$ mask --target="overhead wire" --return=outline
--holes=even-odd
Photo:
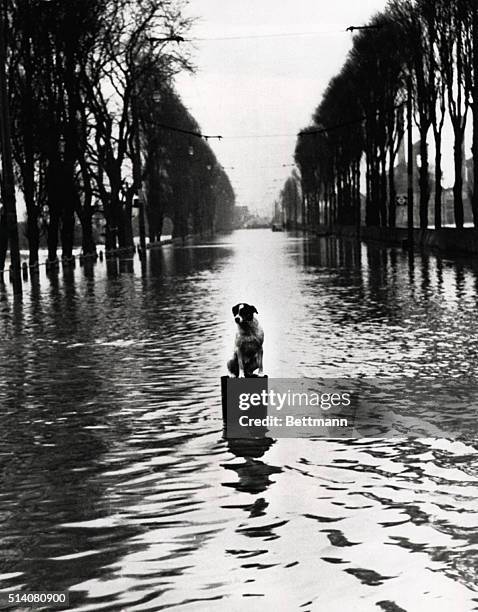
[[[350,27],[343,30],[314,31],[294,32],[289,32],[265,34],[258,34],[215,37],[197,37],[185,38],[181,36],[173,37],[169,37],[177,42],[195,42],[218,41],[237,40],[260,39],[293,37],[316,36],[330,34],[345,33],[343,32],[352,31]],[[208,135],[163,124],[158,124],[159,127],[191,136],[203,138],[206,140],[211,139],[215,139],[222,140],[223,138],[232,139],[248,139],[271,138],[286,138],[301,135],[296,133],[278,134],[255,134],[229,135],[225,136],[219,135]],[[352,28],[357,29],[354,25]]]
[[[282,33],[239,35],[234,36],[212,37],[197,37],[185,38],[183,42],[200,42],[217,41],[240,40],[260,39],[281,38],[297,37],[316,36],[342,33],[347,30],[330,30],[328,31],[286,32]]]
[[[375,112],[349,121],[325,127],[310,128],[302,130],[297,133],[257,134],[215,135],[204,134],[201,132],[193,131],[158,123],[158,126],[164,129],[191,136],[202,138],[206,140],[213,139],[221,140],[225,139],[229,140],[250,139],[282,138],[314,136],[332,131],[338,129],[361,123],[377,115],[380,111]],[[293,32],[270,34],[244,35],[220,37],[203,37],[181,38],[181,42],[194,42],[215,41],[238,40],[269,38],[278,38],[300,36],[317,36],[323,34],[327,34],[349,32],[356,30],[365,29],[366,26],[350,26],[343,30],[307,32]],[[397,110],[405,105],[405,101],[399,104],[394,106],[392,110]],[[283,163],[282,167],[287,167]]]

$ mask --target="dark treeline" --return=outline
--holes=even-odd
[[[191,24],[184,16],[184,2],[162,0],[13,0],[7,3],[7,64],[14,157],[17,185],[23,196],[27,212],[26,223],[31,265],[37,265],[41,237],[46,236],[49,261],[55,261],[60,247],[62,258],[72,257],[75,223],[80,222],[82,247],[84,254],[95,254],[94,226],[101,217],[107,250],[133,247],[133,210],[139,198],[146,208],[150,240],[159,240],[164,216],[173,219],[175,236],[226,229],[231,227],[234,194],[227,176],[204,139],[168,129],[172,127],[198,133],[199,127],[174,90],[174,77],[179,71],[192,69],[187,50],[181,41]],[[4,214],[0,223],[0,270],[3,266],[7,246]]]
[[[475,161],[478,157],[478,5],[475,0],[391,0],[384,11],[374,17],[366,29],[358,30],[354,35],[352,48],[340,73],[331,80],[321,102],[313,115],[313,123],[299,136],[295,153],[296,163],[300,169],[303,204],[305,210],[303,223],[319,223],[358,224],[360,220],[361,198],[360,186],[365,193],[365,221],[367,225],[396,227],[396,191],[394,169],[407,126],[406,102],[410,91],[413,103],[413,124],[419,135],[419,216],[421,228],[427,228],[430,208],[436,228],[442,227],[442,135],[447,115],[454,133],[454,215],[456,227],[461,228],[464,222],[463,191],[464,139],[467,117],[472,116],[473,142],[472,154]],[[473,170],[474,184],[470,194],[474,223],[478,225],[478,161]],[[434,160],[429,160],[428,144],[433,136],[435,153]],[[433,162],[435,176],[430,176],[430,167]],[[433,202],[431,184],[435,185]]]

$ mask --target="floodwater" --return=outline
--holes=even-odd
[[[465,430],[462,438],[410,438],[341,440],[283,439],[243,443],[223,438],[218,381],[232,347],[232,305],[243,300],[256,305],[266,334],[264,370],[273,377],[381,377],[418,376],[438,379],[475,376],[478,355],[478,271],[467,264],[417,252],[412,259],[401,251],[324,238],[314,240],[263,230],[248,230],[203,243],[151,252],[143,268],[138,260],[63,271],[26,284],[23,306],[11,302],[8,285],[0,297],[0,462],[0,590],[69,590],[72,609],[84,611],[118,610],[255,611],[465,611],[478,609],[476,578],[478,566],[478,458],[476,437]]]

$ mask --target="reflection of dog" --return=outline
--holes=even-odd
[[[257,309],[253,306],[245,303],[241,303],[234,306],[232,310],[237,327],[237,332],[235,340],[235,349],[233,358],[228,362],[227,366],[230,373],[236,377],[252,377],[257,368],[260,376],[263,371],[263,347],[264,333],[255,314],[257,314]]]

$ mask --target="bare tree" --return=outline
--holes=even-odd
[[[455,179],[453,189],[455,222],[456,228],[462,228],[464,221],[463,198],[463,145],[467,116],[470,105],[469,91],[465,83],[466,75],[469,70],[468,63],[472,60],[466,53],[467,44],[466,40],[470,30],[470,15],[467,0],[456,0],[452,3],[440,0],[440,18],[437,24],[437,42],[444,81],[445,79],[449,114],[454,132],[454,155]]]

